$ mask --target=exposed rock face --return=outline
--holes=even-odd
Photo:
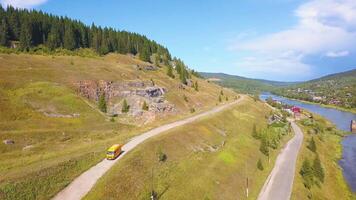
[[[143,81],[141,80],[135,80],[122,82],[104,81],[97,81],[87,80],[76,83],[77,91],[80,95],[94,101],[98,101],[100,95],[104,94],[107,102],[108,108],[108,114],[112,115],[116,115],[123,114],[122,109],[123,99],[127,99],[126,100],[130,107],[128,114],[137,117],[147,116],[152,119],[155,115],[170,113],[175,112],[175,107],[164,99],[164,95],[167,91],[165,88],[153,85],[152,81],[148,80]],[[141,110],[144,101],[149,107],[148,111]]]
[[[158,67],[156,66],[148,65],[144,66],[135,64],[134,66],[133,64],[133,68],[137,70],[154,71],[158,69]]]

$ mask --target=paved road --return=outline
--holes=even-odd
[[[303,141],[303,134],[300,128],[292,121],[291,123],[293,131],[294,131],[295,135],[287,144],[282,151],[278,156],[274,167],[272,171],[268,177],[259,195],[258,200],[289,200],[291,195],[294,178],[296,162],[299,151]]]
[[[95,184],[99,178],[103,176],[107,171],[127,153],[141,143],[150,138],[157,135],[170,129],[190,123],[196,120],[206,116],[211,115],[238,103],[246,97],[242,96],[238,100],[218,107],[216,107],[211,110],[202,113],[189,118],[178,121],[158,127],[133,138],[126,144],[122,148],[124,152],[114,161],[110,161],[105,159],[85,172],[75,179],[64,189],[55,196],[52,200],[78,200],[85,196],[91,189]]]

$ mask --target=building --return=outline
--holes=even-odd
[[[300,119],[301,113],[301,109],[299,107],[293,106],[291,109],[291,110],[294,114],[294,116],[296,119]]]

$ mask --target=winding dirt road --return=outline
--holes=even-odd
[[[297,157],[303,141],[303,134],[301,130],[295,123],[296,122],[291,121],[292,128],[295,134],[295,135],[287,144],[282,151],[278,156],[274,167],[272,171],[268,177],[259,195],[258,200],[289,200],[291,195],[294,178]]]
[[[78,200],[84,197],[88,193],[98,180],[101,177],[117,162],[131,150],[141,143],[148,139],[166,131],[170,129],[184,125],[195,121],[203,117],[208,116],[221,111],[225,109],[242,101],[246,97],[241,96],[238,100],[212,109],[208,111],[202,113],[189,118],[178,121],[158,127],[133,138],[127,143],[122,148],[124,152],[114,161],[110,161],[105,159],[82,174],[78,177],[73,180],[70,184],[56,195],[52,200]]]

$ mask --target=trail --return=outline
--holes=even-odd
[[[295,135],[287,144],[282,151],[278,156],[274,167],[267,179],[258,197],[258,200],[286,200],[290,199],[294,179],[295,169],[298,154],[302,144],[303,140],[303,134],[301,130],[294,121],[291,121],[292,128],[295,134]]]
[[[110,161],[105,159],[100,162],[96,165],[86,171],[76,178],[65,188],[56,195],[52,200],[78,200],[84,197],[88,193],[98,180],[100,178],[117,162],[130,151],[143,142],[148,139],[166,131],[170,129],[178,127],[195,121],[204,117],[209,116],[237,104],[242,101],[246,97],[241,95],[239,99],[233,102],[214,108],[210,110],[185,119],[181,120],[158,127],[153,129],[133,138],[127,143],[123,146],[122,150],[124,151],[116,160]]]

